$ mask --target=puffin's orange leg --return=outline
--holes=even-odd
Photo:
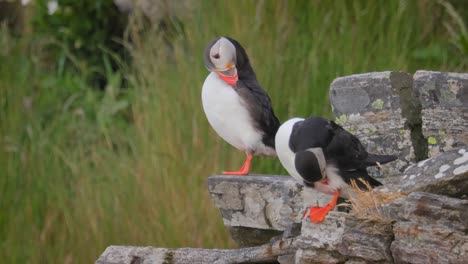
[[[319,206],[309,208],[309,220],[315,223],[319,223],[323,222],[325,218],[329,211],[333,210],[336,205],[337,202],[339,197],[339,191],[335,191],[335,192],[332,199],[328,204],[323,207],[317,207]]]
[[[236,171],[227,171],[223,172],[223,175],[245,175],[249,174],[251,165],[251,161],[253,157],[253,154],[249,153],[247,153],[246,159],[243,165],[240,170]]]

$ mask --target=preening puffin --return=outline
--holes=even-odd
[[[275,136],[280,124],[273,110],[271,100],[267,94],[260,86],[244,49],[236,40],[225,37],[220,37],[210,42],[205,49],[204,60],[205,65],[210,72],[203,85],[202,92],[202,102],[204,111],[210,124],[220,137],[236,148],[247,153],[245,162],[239,171],[222,172],[226,175],[247,175],[250,170],[250,166],[253,155],[275,156]]]
[[[310,117],[306,119],[300,118],[293,118],[285,122],[279,129],[275,137],[277,155],[283,166],[291,176],[308,187],[312,187],[319,191],[334,196],[328,205],[321,207],[309,207],[309,218],[312,222],[319,223],[323,221],[328,212],[334,208],[340,195],[347,198],[351,181],[354,180],[359,188],[367,190],[367,185],[363,181],[373,187],[381,185],[380,182],[368,175],[366,168],[370,166],[375,166],[379,163],[383,164],[398,159],[393,155],[380,155],[368,153],[359,140],[353,135],[334,122],[320,117]]]

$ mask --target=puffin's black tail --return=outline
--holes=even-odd
[[[370,176],[367,179],[369,183],[372,187],[382,186],[383,184],[379,181]]]
[[[347,171],[341,171],[341,172],[340,176],[344,179],[347,184],[351,184],[351,182],[355,182],[354,183],[359,189],[367,191],[370,191],[369,187],[373,188],[382,185],[382,183],[368,175],[367,170],[365,169],[357,169],[359,170]]]
[[[373,154],[369,153],[368,156],[365,161],[366,164],[371,166],[375,166],[377,162],[381,164],[384,164],[395,160],[399,158],[398,157],[394,155],[387,155]]]

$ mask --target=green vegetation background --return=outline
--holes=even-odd
[[[3,25],[0,30],[0,256],[3,263],[92,263],[108,245],[134,245],[164,247],[195,247],[220,248],[235,247],[206,191],[206,178],[225,169],[236,169],[243,163],[244,155],[223,142],[208,125],[201,106],[200,95],[203,82],[208,73],[203,64],[202,52],[206,43],[218,36],[230,36],[240,41],[248,52],[260,83],[271,96],[275,110],[281,121],[294,116],[318,115],[332,117],[328,97],[329,84],[335,77],[358,73],[389,70],[414,72],[419,69],[468,72],[466,18],[467,10],[463,1],[219,1],[193,2],[189,11],[179,15],[170,38],[134,19],[126,32],[132,36],[132,43],[123,42],[131,60],[121,60],[117,69],[109,66],[108,59],[113,53],[101,57],[107,83],[104,89],[98,89],[87,81],[93,71],[69,50],[61,49],[61,56],[51,56],[50,41],[59,46],[64,43],[52,40],[32,27],[19,37]],[[269,174],[285,174],[276,159],[256,158],[253,164],[253,172]],[[64,67],[66,60],[76,67]],[[84,46],[96,44],[81,42]]]

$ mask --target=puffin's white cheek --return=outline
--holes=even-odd
[[[231,67],[228,65],[232,65],[232,63],[228,57],[221,54],[218,59],[212,57],[211,59],[214,65],[218,70],[222,71],[227,69]]]
[[[236,48],[228,39],[224,38],[220,38],[213,46],[210,51],[210,59],[213,64],[216,68],[216,69],[220,71],[224,71],[231,68],[235,66],[236,60]]]
[[[229,42],[227,45],[221,45],[220,49],[220,53],[222,56],[222,61],[226,67],[227,62],[228,63],[235,64],[236,55],[236,51],[234,46]],[[233,66],[235,65],[231,65],[231,67]]]

